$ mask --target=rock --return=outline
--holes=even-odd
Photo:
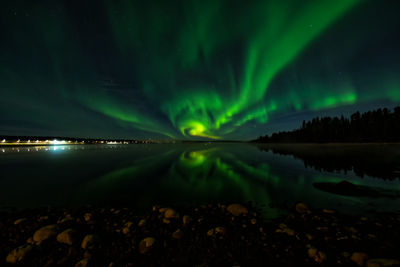
[[[252,219],[251,220],[251,224],[255,225],[257,222],[258,221],[254,218]]]
[[[146,223],[146,220],[145,219],[141,219],[138,224],[139,227],[143,227]]]
[[[26,244],[17,248],[10,252],[6,258],[6,262],[9,263],[14,264],[22,262],[33,249],[33,246],[28,244]]]
[[[305,203],[297,203],[295,207],[295,208],[298,213],[303,214],[307,213],[307,214],[311,213],[308,207]]]
[[[74,219],[71,215],[66,215],[66,217],[62,219],[58,220],[57,224],[58,223],[59,224],[63,224],[68,222],[72,222],[75,221],[75,217]]]
[[[160,208],[157,210],[161,213],[165,213],[165,211],[169,208]]]
[[[146,237],[148,238],[144,238],[141,242],[140,240],[139,247],[139,251],[141,254],[145,254],[149,252],[153,249],[155,245],[155,241],[157,241],[152,237]]]
[[[248,214],[248,209],[242,205],[240,204],[232,204],[227,207],[228,212],[235,216],[246,215]]]
[[[215,232],[218,236],[218,234],[222,236],[225,236],[227,231],[225,227],[217,227],[215,228]]]
[[[335,211],[333,210],[327,209],[323,209],[322,211],[327,214],[335,214]]]
[[[317,249],[312,247],[308,249],[308,255],[311,259],[312,257],[314,261],[318,263],[323,263],[327,258],[325,253],[317,250]]]
[[[207,236],[212,237],[218,237],[219,239],[223,239],[227,232],[226,228],[221,226],[219,227],[218,227],[211,229],[208,231],[207,232]]]
[[[282,223],[279,225],[280,229],[277,229],[276,232],[281,233],[285,233],[289,235],[289,236],[293,236],[295,235],[295,231],[292,229],[288,228],[285,224]]]
[[[92,249],[100,243],[100,239],[97,235],[89,234],[91,235],[86,235],[83,240],[81,244],[81,247],[84,249]]]
[[[126,235],[126,234],[130,233],[132,225],[133,225],[133,222],[129,221],[125,223],[123,228],[122,229],[122,233]]]
[[[87,250],[86,250],[83,255],[83,258],[86,259],[90,260],[92,258],[92,254]]]
[[[309,248],[308,251],[308,256],[311,258],[315,257],[317,255],[318,251],[316,248]]]
[[[89,260],[87,259],[84,259],[80,260],[77,264],[76,262],[75,267],[87,267],[89,262]]]
[[[57,235],[58,231],[58,226],[56,225],[50,225],[43,227],[36,231],[33,236],[33,241],[38,244],[40,244],[45,241],[49,239],[53,238]]]
[[[169,208],[165,211],[164,216],[164,218],[169,219],[174,219],[179,217],[179,214],[174,210],[170,208]]]
[[[17,219],[14,223],[14,225],[17,225],[23,222],[27,221],[27,219],[25,218],[19,218],[21,219]]]
[[[371,259],[367,261],[367,267],[380,267],[393,266],[400,265],[400,261],[395,259]]]
[[[364,266],[364,265],[368,258],[368,255],[366,253],[358,252],[354,252],[351,257],[350,259],[354,262],[360,266]]]
[[[183,223],[184,225],[188,225],[192,220],[192,218],[188,215],[184,215],[183,218]]]
[[[207,232],[207,236],[214,236],[215,230],[214,232],[214,228],[213,228],[208,231]]]
[[[313,240],[314,238],[314,236],[310,234],[309,235],[307,232],[306,237],[308,240]]]
[[[75,231],[72,229],[68,229],[62,232],[63,233],[58,234],[56,240],[60,243],[71,245],[76,242],[75,236],[76,238],[76,231]]]
[[[172,235],[173,238],[176,239],[182,239],[184,235],[183,231],[179,229],[175,231]]]
[[[92,214],[90,213],[86,213],[84,216],[84,220],[88,223],[93,222],[93,218],[94,218]]]
[[[38,221],[41,222],[47,220],[48,220],[48,216],[42,216],[40,217],[39,217]]]
[[[167,224],[170,224],[171,222],[169,219],[163,218],[162,221]]]

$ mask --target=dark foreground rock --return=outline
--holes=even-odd
[[[301,203],[296,205],[290,213],[272,221],[264,221],[257,209],[248,204],[210,205],[189,208],[161,207],[156,206],[145,214],[139,215],[132,209],[115,209],[85,208],[60,210],[40,209],[0,214],[0,266],[167,266],[301,266],[305,265],[334,266],[400,266],[400,214],[382,214],[372,217],[357,217],[341,214],[329,209],[319,210],[310,210],[306,204]]]

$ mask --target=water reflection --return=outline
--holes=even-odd
[[[215,147],[204,149],[184,149],[180,148],[168,152],[135,160],[127,167],[115,170],[89,183],[84,192],[95,192],[100,199],[105,195],[112,196],[117,192],[120,197],[125,195],[127,199],[132,194],[138,194],[138,191],[145,190],[146,197],[142,198],[140,202],[158,202],[193,203],[226,202],[230,200],[241,201],[254,201],[268,205],[270,201],[270,194],[268,185],[271,175],[268,164],[262,163],[255,167],[238,160],[234,154],[220,147]]]
[[[345,155],[339,151],[328,148],[262,147],[246,144],[184,144],[166,145],[88,145],[6,148],[0,155],[0,204],[12,206],[70,205],[94,204],[111,205],[117,204],[148,207],[156,203],[166,205],[219,202],[241,202],[252,201],[267,207],[268,217],[274,217],[283,208],[291,207],[296,201],[305,201],[313,207],[331,207],[344,211],[362,213],[372,209],[388,210],[398,209],[400,199],[392,197],[399,195],[376,189],[372,192],[385,192],[379,198],[368,196],[364,192],[371,192],[370,188],[378,188],[399,190],[399,180],[388,180],[376,179],[366,176],[362,179],[357,178],[353,171],[358,175],[362,173],[369,175],[380,168],[385,178],[396,173],[396,149],[390,150],[383,148],[370,150],[369,154],[363,149],[344,149]],[[359,195],[339,194],[323,183],[337,183],[344,180],[349,181],[363,191]],[[381,163],[361,169],[362,164],[368,157],[386,162],[380,167]],[[352,160],[350,155],[359,155],[359,159]],[[381,151],[386,152],[387,158],[382,157]]]
[[[345,174],[348,172],[353,172],[360,177],[369,176],[379,178],[392,180],[400,177],[400,144],[353,144],[335,145],[331,144],[325,145],[303,144],[292,145],[278,144],[272,144],[270,145],[259,145],[258,148],[263,151],[271,151],[276,154],[283,155],[290,155],[297,159],[301,159],[304,163],[305,168],[311,167],[319,171],[334,172],[342,172]]]

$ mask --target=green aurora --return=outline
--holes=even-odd
[[[355,108],[366,108],[383,103],[395,104],[400,102],[399,54],[398,49],[400,41],[393,36],[400,24],[395,11],[396,1],[388,1],[384,6],[377,1],[346,0],[326,1],[231,1],[225,0],[139,1],[129,0],[105,1],[78,3],[71,1],[14,1],[0,11],[2,33],[0,79],[1,96],[0,117],[2,134],[55,134],[98,137],[119,136],[127,137],[239,139],[252,138],[270,131],[300,125],[301,120],[321,115],[353,112]],[[385,38],[393,40],[384,45]]]

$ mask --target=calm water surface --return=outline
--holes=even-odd
[[[372,210],[387,211],[399,211],[400,200],[397,196],[400,192],[400,145],[298,145],[258,146],[250,144],[219,144],[199,143],[192,144],[106,145],[35,147],[12,147],[0,148],[0,207],[76,206],[85,204],[148,207],[156,203],[164,205],[246,201],[251,201],[264,206],[268,217],[274,217],[287,207],[291,206],[298,201],[304,201],[314,208],[325,207],[332,208],[351,213],[368,213]],[[377,196],[345,196],[319,189],[315,185],[319,183],[344,181],[390,193]]]

